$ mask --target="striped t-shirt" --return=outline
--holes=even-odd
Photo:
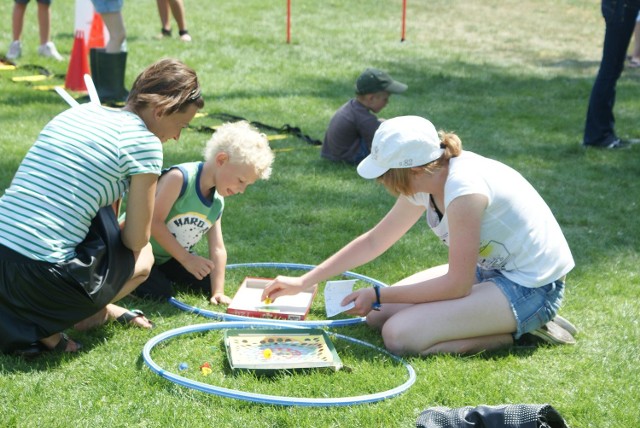
[[[131,175],[150,173],[160,175],[163,159],[161,141],[149,131],[140,117],[130,112],[107,109],[97,104],[87,103],[70,109],[58,115],[46,125],[20,165],[10,186],[0,200],[0,243],[29,258],[55,263],[67,260],[75,256],[75,248],[86,236],[91,222],[99,208],[112,204],[128,189]]]

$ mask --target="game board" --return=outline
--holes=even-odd
[[[287,329],[277,328],[272,329],[230,330],[225,331],[224,341],[230,366],[234,370],[242,369],[263,370],[310,368],[328,367],[336,371],[343,366],[335,349],[326,332],[320,329]]]
[[[274,302],[269,302],[261,301],[261,296],[266,286],[272,279],[264,278],[246,277],[236,293],[227,309],[227,313],[242,316],[262,318],[268,318],[292,320],[300,321],[305,319],[307,315],[317,290],[316,285],[309,290],[301,292],[295,295],[284,296],[278,297]]]

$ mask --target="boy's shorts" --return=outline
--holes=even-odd
[[[121,11],[123,4],[123,0],[91,0],[93,4],[96,11],[101,14],[108,13],[113,13]]]
[[[517,329],[513,337],[518,340],[523,334],[540,328],[555,317],[562,302],[565,284],[563,280],[557,280],[548,284],[535,288],[524,287],[508,279],[499,270],[487,270],[476,268],[476,277],[479,282],[492,281],[508,299],[517,323]]]
[[[188,271],[175,259],[172,258],[162,264],[154,265],[148,278],[131,293],[136,296],[146,298],[165,300],[175,295],[174,289],[173,285],[184,285],[187,289],[196,291],[211,297],[211,285],[210,274],[200,280],[196,278]]]
[[[52,4],[51,3],[51,0],[37,0],[37,3],[48,5]],[[27,4],[31,1],[29,0],[15,0],[15,3],[22,4]]]

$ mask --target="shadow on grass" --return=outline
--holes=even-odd
[[[45,351],[33,358],[27,358],[10,354],[0,354],[0,374],[21,373],[48,371],[59,366],[63,366],[71,362],[76,359],[81,358],[83,354],[89,352],[93,349],[107,343],[114,333],[110,327],[105,325],[86,332],[79,332],[74,329],[67,331],[71,339],[82,344],[83,349],[76,353],[72,353],[53,351]]]

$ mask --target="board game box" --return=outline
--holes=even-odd
[[[308,290],[294,295],[284,296],[278,297],[275,301],[271,302],[261,301],[261,296],[266,286],[272,279],[264,278],[246,277],[236,293],[227,309],[227,313],[236,315],[260,318],[266,318],[292,320],[304,320],[308,314],[311,305],[317,291],[317,285]]]
[[[314,368],[329,368],[336,371],[342,367],[342,363],[327,333],[321,329],[232,329],[225,332],[224,341],[231,370],[268,370]]]

